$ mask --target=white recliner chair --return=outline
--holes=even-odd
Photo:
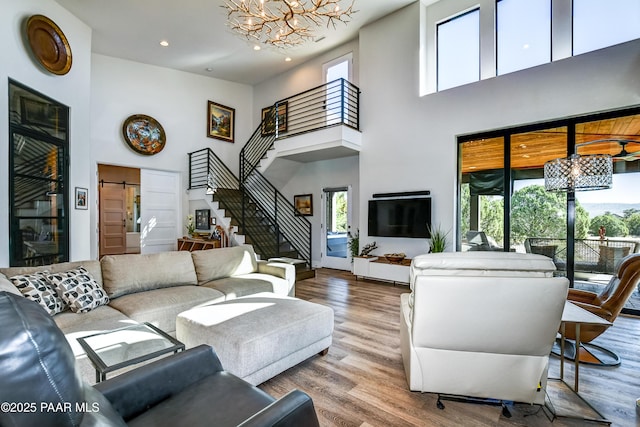
[[[542,255],[498,252],[461,252],[420,255],[414,258],[411,267],[411,294],[401,294],[401,350],[409,388],[413,391],[439,393],[438,406],[443,408],[440,396],[460,396],[540,404],[544,404],[549,355],[559,327],[569,284],[566,278],[552,276],[555,266],[551,259]]]

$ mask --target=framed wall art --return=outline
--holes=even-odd
[[[235,109],[208,100],[207,117],[208,124],[207,137],[214,138],[233,143],[234,139],[235,113]]]
[[[307,216],[313,216],[313,211],[312,194],[305,194],[303,195],[294,195],[294,206],[296,210],[296,215]]]
[[[88,208],[88,190],[87,188],[75,187],[75,209],[87,210]]]
[[[142,114],[136,114],[130,116],[124,121],[122,129],[123,136],[126,143],[131,149],[140,154],[147,155],[153,155],[159,153],[165,147],[166,141],[166,135],[162,126],[157,120],[150,116]]]
[[[261,118],[262,120],[261,135],[264,136],[270,135],[275,133],[276,123],[276,116],[273,114],[274,106],[273,106],[263,108]],[[287,132],[288,102],[278,103],[277,112],[278,133]]]
[[[197,230],[210,230],[210,209],[201,209],[195,211],[195,215],[196,227]]]

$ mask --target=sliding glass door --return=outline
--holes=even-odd
[[[459,139],[459,211],[457,246],[458,250],[494,250],[536,253],[548,256],[554,260],[559,274],[566,275],[575,287],[598,291],[610,280],[618,262],[629,253],[640,252],[640,169],[640,107],[627,110],[559,120],[549,123],[521,127],[468,136]],[[611,154],[614,161],[613,189],[562,194],[545,191],[543,168],[546,161],[574,154]],[[625,310],[640,314],[640,295],[636,292],[630,299]]]

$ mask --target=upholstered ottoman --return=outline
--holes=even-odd
[[[257,385],[316,354],[320,353],[325,354],[331,344],[334,323],[333,310],[328,307],[295,298],[266,293],[254,295],[194,308],[178,314],[176,321],[176,337],[189,348],[202,344],[212,345],[226,370],[252,384]]]

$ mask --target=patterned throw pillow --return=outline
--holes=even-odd
[[[8,279],[19,289],[23,296],[41,305],[50,315],[54,315],[65,310],[66,304],[47,280],[46,275],[49,273],[46,271],[30,274],[16,275]]]
[[[109,298],[103,288],[98,284],[90,273],[84,267],[80,267],[68,271],[48,274],[47,278],[62,298],[73,312],[78,313],[88,312],[97,307],[105,305],[109,302]]]

